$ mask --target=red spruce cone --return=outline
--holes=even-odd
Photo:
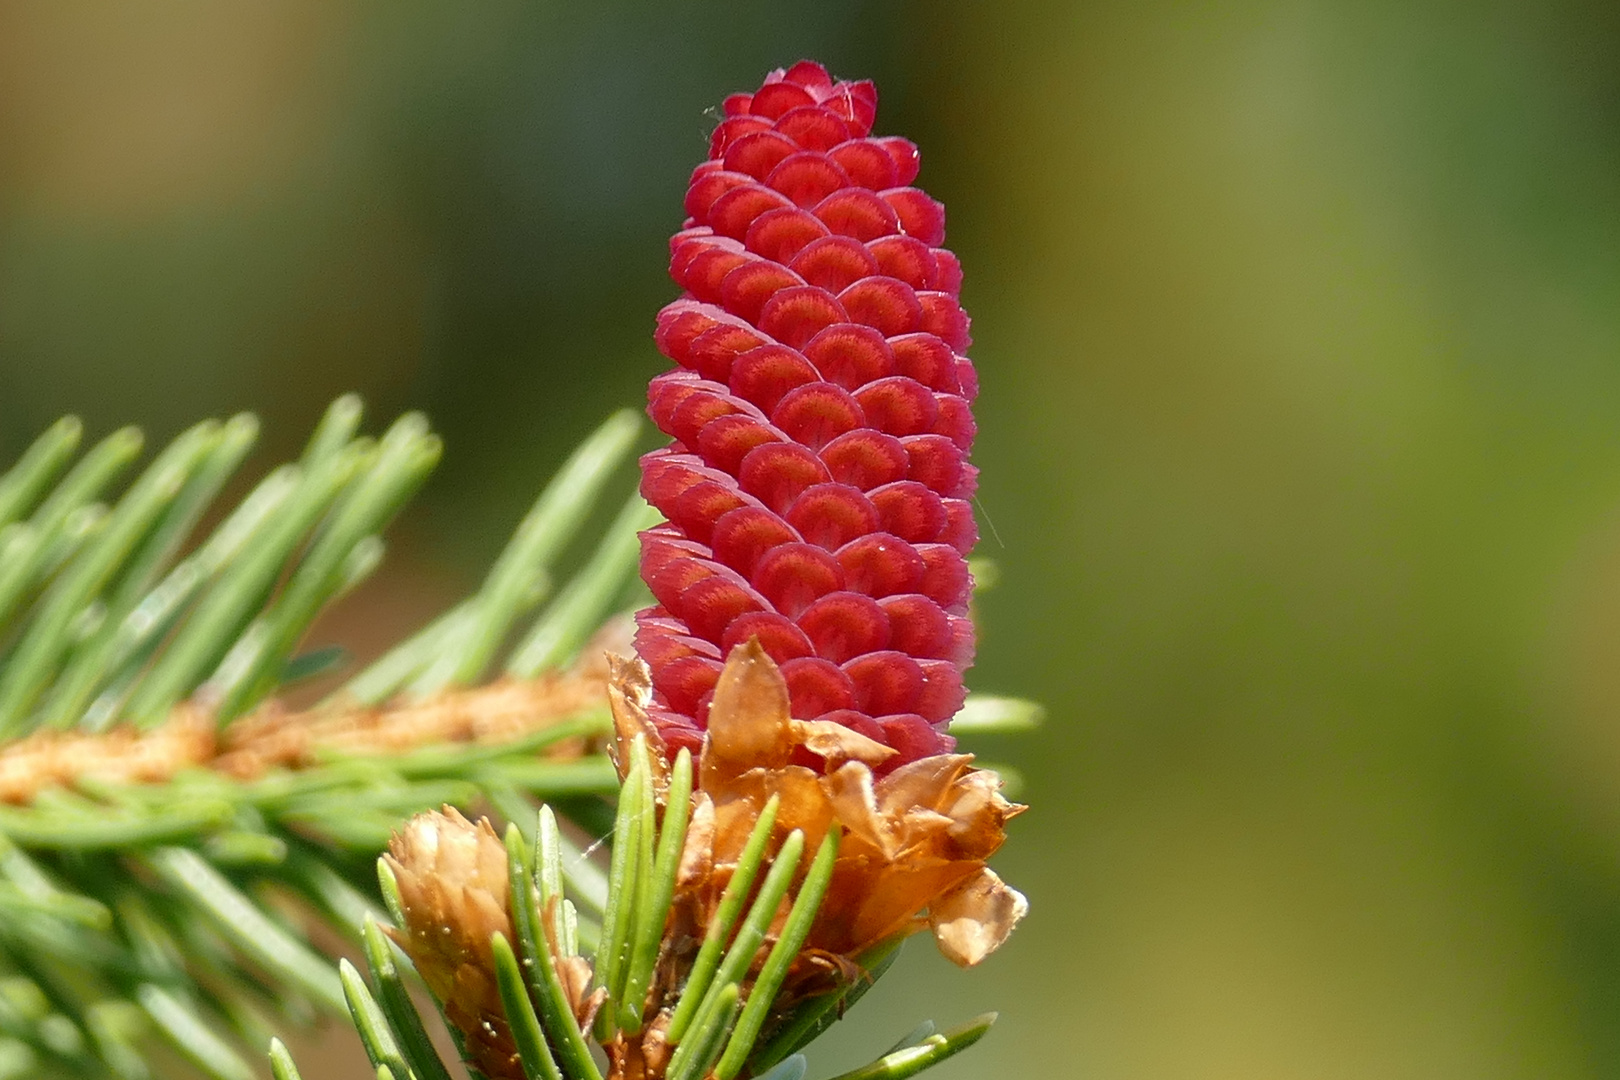
[[[952,748],[944,726],[961,706],[974,644],[966,554],[978,538],[970,503],[977,471],[965,461],[976,431],[969,404],[977,393],[966,317],[959,305],[960,263],[944,248],[944,207],[910,184],[918,172],[919,151],[905,138],[870,137],[877,97],[872,82],[833,82],[820,64],[803,62],[771,74],[758,92],[728,97],[706,161],[695,169],[684,205],[690,216],[672,240],[671,275],[686,293],[659,313],[656,344],[679,367],[651,381],[648,412],[674,443],[643,458],[643,494],[669,521],[642,534],[641,572],[660,605],[638,615],[637,651],[649,666],[654,690],[650,713],[669,749],[698,748],[723,658],[755,636],[786,677],[794,718],[833,720],[898,750],[879,772]]]

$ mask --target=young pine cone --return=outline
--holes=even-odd
[[[672,240],[671,276],[687,292],[660,312],[657,344],[679,367],[652,380],[648,412],[674,443],[643,458],[643,494],[669,521],[642,534],[642,572],[660,605],[638,615],[637,651],[650,667],[653,693],[648,712],[669,751],[699,748],[722,663],[734,647],[756,637],[788,683],[793,717],[836,722],[898,751],[879,772],[953,748],[943,728],[963,703],[963,671],[973,660],[974,632],[966,610],[972,586],[965,557],[978,537],[970,503],[977,472],[966,460],[975,429],[969,405],[977,390],[966,317],[959,305],[960,263],[944,248],[944,208],[910,184],[918,172],[918,150],[904,138],[870,136],[877,94],[870,82],[833,82],[821,65],[803,62],[770,76],[758,92],[728,97],[706,161],[694,171],[685,204],[689,219]]]

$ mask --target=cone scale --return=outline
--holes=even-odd
[[[978,537],[971,506],[977,471],[967,461],[975,430],[970,405],[977,391],[966,318],[959,304],[960,264],[944,243],[944,209],[915,186],[919,151],[905,138],[871,136],[877,93],[870,82],[834,82],[819,64],[804,62],[770,75],[757,93],[732,95],[687,191],[685,226],[671,240],[671,277],[685,292],[659,313],[656,344],[675,365],[649,386],[648,413],[673,443],[643,457],[643,495],[668,521],[642,534],[641,571],[659,604],[639,614],[636,648],[651,670],[653,697],[649,713],[670,751],[699,747],[722,661],[734,647],[756,637],[786,678],[795,718],[837,722],[897,750],[885,770],[952,748],[945,726],[963,702],[963,673],[975,650],[966,555]]]

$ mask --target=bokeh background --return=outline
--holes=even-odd
[[[265,459],[293,451],[331,396],[359,389],[378,418],[422,407],[447,438],[448,456],[348,625],[386,638],[474,581],[564,451],[664,365],[649,343],[684,185],[721,96],[805,55],[880,83],[879,131],[911,135],[924,149],[923,186],[946,203],[975,324],[985,545],[1003,577],[985,598],[977,687],[1044,699],[1051,717],[1040,734],[978,743],[985,756],[1021,768],[1032,805],[997,865],[1034,903],[1019,935],[977,973],[957,973],[918,941],[820,1059],[829,1072],[875,1054],[924,1015],[949,1023],[997,1007],[999,1027],[939,1078],[1620,1078],[1620,8],[1605,0],[1275,0],[1268,2],[670,4],[333,0],[111,4],[7,0],[0,4],[0,448],[9,456],[59,413],[78,411],[96,432],[130,420],[163,438],[195,418],[251,407],[267,421]]]

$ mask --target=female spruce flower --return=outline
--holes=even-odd
[[[967,358],[968,320],[958,302],[961,265],[944,247],[944,208],[913,186],[919,151],[905,138],[871,136],[877,94],[871,82],[834,82],[820,65],[805,61],[769,76],[758,92],[728,97],[706,161],[694,171],[684,206],[690,218],[672,240],[671,275],[686,293],[660,312],[656,340],[678,367],[652,380],[648,412],[674,443],[643,458],[643,494],[669,521],[643,534],[642,572],[659,604],[638,616],[637,651],[651,669],[649,714],[668,750],[699,749],[724,659],[754,638],[782,672],[795,718],[836,723],[893,750],[879,773],[952,749],[944,727],[963,703],[963,672],[973,658],[974,634],[967,610],[971,584],[965,557],[978,536],[970,504],[977,472],[969,463],[977,376]]]
[[[906,139],[871,137],[877,94],[870,82],[833,82],[821,65],[804,62],[769,76],[759,92],[728,97],[706,161],[695,170],[685,204],[690,218],[672,240],[672,276],[687,292],[660,312],[657,344],[679,367],[652,380],[648,411],[674,444],[643,457],[643,494],[669,521],[642,534],[642,573],[659,605],[638,615],[637,662],[620,664],[609,681],[621,752],[639,733],[660,750],[665,769],[682,747],[693,751],[700,768],[675,925],[705,926],[753,826],[774,798],[777,834],[801,829],[811,848],[832,828],[844,835],[830,889],[786,993],[807,993],[880,943],[928,926],[948,958],[970,966],[999,946],[1028,906],[985,865],[1020,807],[1002,798],[995,773],[973,769],[943,728],[963,703],[963,672],[973,655],[966,556],[977,536],[970,503],[977,472],[966,460],[975,429],[969,405],[976,392],[957,259],[943,247],[943,208],[914,187],[919,151]]]

